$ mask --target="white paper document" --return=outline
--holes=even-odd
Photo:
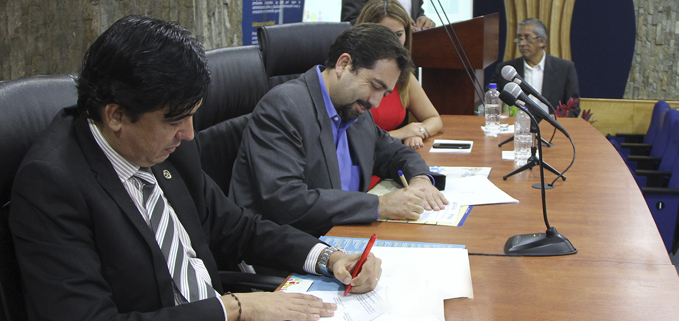
[[[444,311],[443,300],[464,297],[473,298],[473,291],[467,249],[403,248],[373,247],[372,253],[382,260],[382,274],[380,280],[380,285],[384,286],[387,305],[387,311],[376,320],[437,320],[444,321]]]
[[[484,176],[473,176],[472,177],[456,178],[446,178],[446,188],[442,192],[447,199],[452,202],[457,202],[460,206],[469,205],[500,204],[498,203],[518,203],[519,201],[515,199],[500,189]]]
[[[343,291],[315,291],[305,292],[319,298],[328,303],[335,303],[338,308],[334,313],[334,317],[323,318],[321,319],[330,321],[337,320],[345,321],[374,320],[378,317],[386,312],[388,307],[385,296],[386,291],[384,287],[379,285],[376,289],[370,292],[361,294],[356,294],[350,293],[345,297]]]
[[[306,291],[299,287],[289,287],[284,291],[310,294],[320,298],[325,302],[338,304],[333,318],[326,318],[322,320],[377,320],[382,321],[421,320],[444,321],[444,300],[464,297],[473,299],[473,292],[468,253],[465,248],[428,248],[386,247],[374,246],[371,252],[382,260],[380,281],[376,289],[368,293],[359,294],[349,293],[345,298],[342,284],[341,291]]]
[[[464,215],[464,213],[460,213],[460,207],[459,203],[451,201],[447,204],[443,210],[436,211],[432,210],[425,210],[420,216],[418,221],[435,222],[455,224],[459,223],[459,215]]]

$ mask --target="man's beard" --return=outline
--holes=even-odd
[[[336,108],[337,113],[343,121],[352,121],[356,119],[361,115],[360,111],[352,108],[353,104],[357,102],[360,105],[365,108],[366,112],[372,108],[371,104],[364,100],[357,100],[356,102],[348,104],[342,105]]]

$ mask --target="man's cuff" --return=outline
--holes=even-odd
[[[319,275],[316,271],[316,265],[319,257],[321,253],[324,249],[328,247],[326,244],[321,243],[317,243],[310,251],[307,257],[303,268],[305,272],[310,274]]]
[[[411,180],[416,178],[416,177],[424,175],[428,177],[429,178],[431,183],[433,184],[431,185],[435,185],[435,180],[433,176],[429,174],[425,173],[423,174],[415,175]]]
[[[226,310],[224,303],[221,299],[220,297],[216,297],[216,298],[219,302],[223,310],[224,316],[224,320],[227,321],[228,321],[228,318]]]

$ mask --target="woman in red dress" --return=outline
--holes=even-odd
[[[393,92],[382,99],[378,107],[370,110],[376,123],[381,129],[388,131],[390,135],[399,139],[408,146],[415,149],[423,147],[423,141],[440,131],[442,127],[442,122],[439,114],[412,73],[405,81],[399,82]],[[406,48],[411,51],[413,21],[400,3],[396,0],[369,0],[363,8],[356,23],[376,23],[384,25],[392,29]],[[408,123],[406,110],[410,112],[417,121]],[[370,189],[380,181],[379,177],[373,176],[371,180]]]

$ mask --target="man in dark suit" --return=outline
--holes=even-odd
[[[361,293],[373,289],[381,272],[379,259],[370,256],[359,277],[352,280],[348,269],[358,261],[358,255],[348,255],[319,242],[316,238],[288,226],[280,226],[234,205],[201,169],[197,142],[193,140],[192,116],[200,106],[210,81],[206,58],[201,45],[181,26],[153,18],[129,16],[116,22],[95,41],[86,54],[78,84],[78,106],[62,110],[27,154],[15,178],[11,202],[10,223],[23,282],[28,316],[32,320],[221,320],[297,319],[310,320],[332,315],[337,306],[311,296],[278,292],[262,293],[223,294],[217,270],[217,261],[233,266],[244,259],[257,264],[287,269],[301,273],[322,273],[357,285],[351,289]]]
[[[387,0],[390,1],[399,1],[410,15],[414,31],[422,30],[434,27],[435,23],[430,19],[424,15],[424,11],[422,7],[424,1],[420,0]],[[341,21],[348,21],[353,25],[356,21],[362,9],[369,0],[342,0]]]
[[[519,23],[517,31],[517,37],[513,40],[518,44],[522,57],[499,63],[491,82],[498,84],[498,89],[502,90],[508,81],[503,78],[501,72],[502,68],[507,65],[513,66],[521,77],[541,94],[556,109],[560,102],[565,105],[570,98],[576,99],[580,98],[578,80],[575,67],[573,62],[546,54],[544,50],[548,38],[546,26],[539,20],[531,17]],[[567,117],[577,117],[580,112],[579,102],[568,112]]]
[[[239,153],[234,165],[229,195],[239,205],[251,209],[280,224],[289,224],[314,235],[324,235],[333,225],[375,222],[379,217],[399,219],[417,219],[424,210],[441,209],[448,202],[432,183],[427,165],[418,153],[376,126],[368,109],[378,106],[382,98],[393,89],[400,77],[406,77],[412,65],[409,55],[392,30],[378,24],[362,24],[346,29],[331,46],[324,66],[315,66],[297,79],[275,87],[263,97],[255,108],[244,134]],[[372,174],[399,181],[399,169],[410,182],[410,187],[381,196],[366,194]]]

